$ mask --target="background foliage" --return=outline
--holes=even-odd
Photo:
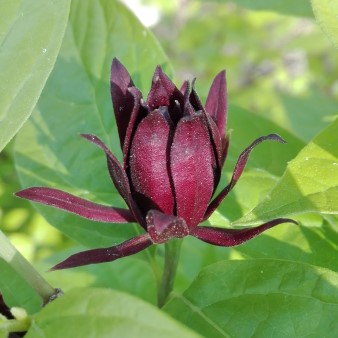
[[[338,5],[331,0],[296,1],[183,1],[150,0],[127,2],[143,24],[121,3],[111,0],[75,0],[56,3],[52,1],[31,2],[20,0],[2,3],[0,26],[0,68],[4,79],[1,84],[0,121],[0,148],[6,146],[0,155],[0,228],[53,286],[62,288],[67,294],[40,311],[38,295],[0,257],[0,289],[9,305],[25,307],[29,313],[36,313],[28,337],[56,337],[73,334],[78,326],[95,336],[142,337],[146,336],[185,337],[334,337],[338,335],[338,236],[337,232],[338,196],[338,63],[337,59]],[[38,185],[56,187],[92,200],[122,207],[123,202],[110,183],[102,153],[80,137],[79,133],[94,133],[103,139],[117,156],[121,156],[109,93],[109,66],[114,55],[126,65],[137,85],[146,97],[154,68],[159,63],[179,86],[185,79],[197,78],[196,88],[204,100],[213,77],[220,70],[226,67],[228,79],[230,148],[220,187],[227,183],[238,155],[255,137],[275,132],[287,140],[288,144],[265,143],[255,150],[239,183],[208,222],[215,226],[249,226],[271,218],[288,216],[299,220],[300,226],[284,224],[237,248],[215,248],[190,237],[184,240],[174,291],[163,312],[155,309],[158,266],[162,264],[163,248],[159,247],[116,262],[45,274],[51,265],[86,247],[110,246],[134,235],[138,230],[137,225],[96,224],[51,208],[36,205],[34,210],[27,202],[13,198],[12,193],[23,187]],[[156,317],[161,324],[153,328],[151,319]],[[152,23],[148,29],[147,13],[151,13]],[[7,143],[19,129],[15,142]],[[123,314],[114,311],[123,306]],[[63,323],[64,331],[55,330]],[[20,129],[32,111],[31,117]]]

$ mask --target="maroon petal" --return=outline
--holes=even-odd
[[[190,85],[188,80],[185,80],[180,89],[180,90],[183,95],[186,91],[188,86],[189,87]]]
[[[85,265],[94,264],[113,261],[123,257],[129,256],[137,253],[145,249],[154,243],[150,239],[148,234],[143,234],[112,247],[95,249],[84,251],[73,255],[68,258],[67,259],[51,268],[51,271],[71,268]]]
[[[189,231],[188,227],[186,223],[182,218],[170,215],[165,214],[156,210],[150,210],[147,214],[146,218],[147,226],[147,230],[152,241],[157,244],[163,243],[167,241],[172,238],[182,238],[188,235]]]
[[[147,100],[147,104],[151,110],[153,110],[161,106],[168,106],[175,100],[183,104],[183,96],[181,92],[177,88],[167,75],[165,75],[161,67],[157,66],[155,70],[154,75],[152,80],[152,84]]]
[[[196,111],[201,110],[202,110],[203,112],[204,108],[195,89],[195,85],[196,77],[192,82],[192,89],[189,97],[189,101]]]
[[[237,161],[230,183],[221,191],[217,197],[215,197],[208,207],[203,219],[205,220],[209,218],[210,216],[216,209],[225,197],[233,188],[240,177],[245,167],[251,152],[258,144],[266,140],[271,140],[276,141],[282,143],[286,143],[279,135],[275,134],[268,134],[270,135],[260,137],[250,144],[240,155]]]
[[[227,115],[227,103],[226,82],[226,78],[225,71],[221,71],[215,78],[212,84],[207,98],[205,108],[206,106],[206,111],[214,120],[219,130],[222,140],[225,135]]]
[[[265,231],[279,224],[284,223],[290,223],[299,224],[291,219],[278,218],[280,219],[275,219],[254,228],[236,229],[225,229],[206,226],[202,226],[191,229],[190,234],[191,235],[205,242],[218,246],[224,246],[226,247],[235,246],[247,241]]]
[[[189,228],[198,224],[203,216],[213,191],[214,181],[213,166],[215,162],[214,154],[207,127],[204,116],[202,115],[187,116],[179,121],[174,137],[171,153],[170,162],[175,194],[177,210],[177,216],[181,217],[188,223]]]
[[[224,139],[223,137],[222,144],[221,161],[221,168],[223,168],[228,152],[230,140],[230,138],[228,134]]]
[[[126,68],[122,65],[118,59],[114,58],[112,63],[111,70],[111,93],[114,111],[118,128],[119,136],[120,137],[121,149],[123,149],[124,140],[129,123],[130,119],[135,103],[135,99],[131,92],[127,89],[134,86],[134,84]]]
[[[132,198],[128,178],[124,170],[119,162],[106,146],[97,136],[88,134],[81,134],[81,136],[93,143],[102,149],[106,154],[108,170],[109,170],[110,176],[116,188],[120,194],[126,202],[130,210],[139,224],[145,229],[146,228],[146,224],[136,204]]]
[[[126,168],[130,149],[130,145],[133,133],[134,133],[135,129],[135,127],[141,120],[143,118],[147,115],[147,108],[143,106],[140,104],[142,96],[141,92],[135,87],[132,87],[128,89],[131,94],[133,95],[134,99],[134,104],[132,112],[130,118],[128,126],[126,132],[123,147],[123,156],[124,168]]]
[[[94,203],[62,191],[57,189],[42,187],[32,187],[15,193],[16,196],[40,203],[55,207],[78,215],[91,220],[103,222],[122,223],[134,222],[135,220],[132,214],[127,209],[114,208]]]
[[[166,107],[161,107],[161,109],[154,111],[140,122],[134,135],[130,155],[130,173],[135,201],[145,214],[149,209],[157,209],[168,214],[172,214],[174,206],[174,198],[168,170],[169,150],[172,131],[171,133],[170,121]]]

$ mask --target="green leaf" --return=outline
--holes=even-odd
[[[25,337],[30,338],[44,337],[52,338],[75,337],[97,337],[104,338],[117,337],[121,338],[126,337],[130,338],[157,337],[183,337],[196,338],[201,337],[183,325],[177,322],[158,309],[153,306],[127,294],[105,289],[94,289],[84,288],[70,291],[60,298],[51,303],[35,316],[31,327]]]
[[[312,8],[316,19],[319,25],[323,31],[327,36],[334,46],[336,48],[338,48],[338,4],[336,0],[311,0]]]
[[[38,295],[36,291],[29,285],[27,281],[16,272],[4,259],[0,258],[0,269],[1,273],[0,284],[0,291],[3,295],[8,306],[13,307],[13,306],[25,308],[28,313],[34,313],[38,311],[41,307],[42,303],[42,299]]]
[[[156,304],[156,297],[157,287],[155,278],[152,267],[146,259],[147,251],[112,262],[101,264],[94,264],[74,269],[70,269],[55,271],[47,274],[46,277],[50,284],[62,289],[65,293],[76,287],[103,287],[126,292],[127,293],[136,296],[153,304]],[[85,250],[83,247],[77,247],[67,251],[48,258],[48,261],[41,266],[41,270],[47,270],[72,254]]]
[[[313,17],[310,4],[308,0],[296,0],[298,1],[290,0],[254,0],[256,1],[248,0],[230,0],[233,2],[243,7],[254,10],[273,11],[281,14],[297,16]],[[231,2],[228,0],[217,0],[217,2]]]
[[[28,118],[36,104],[47,79],[54,65],[62,40],[66,26],[69,12],[70,0],[52,1],[38,0],[33,2],[28,0],[14,0],[3,2],[1,6],[0,21],[0,72],[2,80],[0,90],[0,152]]]
[[[263,169],[273,175],[281,176],[285,170],[287,162],[296,156],[299,150],[306,144],[290,132],[271,121],[254,113],[234,105],[229,105],[228,121],[230,136],[230,142],[229,153],[225,165],[225,170],[232,170],[240,153],[253,141],[260,136],[275,133],[284,138],[287,144],[281,144],[271,141],[267,141],[257,146],[250,156],[247,166],[247,168],[254,168]]]
[[[316,137],[298,154],[296,158],[289,163],[285,173],[278,183],[263,202],[258,205],[254,210],[242,218],[235,222],[235,224],[249,224],[256,223],[258,219],[265,220],[310,212],[315,212],[323,214],[338,214],[338,136],[337,132],[338,124],[338,118],[332,124]]]
[[[336,319],[338,315],[338,274],[325,269],[305,264],[271,259],[244,260],[223,261],[203,269],[197,278],[183,294],[175,294],[169,303],[164,307],[165,311],[203,335],[214,338],[225,337],[317,337],[325,336],[334,337],[338,330],[338,324]]]
[[[122,5],[116,1],[105,0],[97,1],[72,1],[70,19],[57,62],[38,103],[37,109],[18,137],[15,152],[16,164],[23,187],[34,186],[50,186],[65,190],[91,200],[121,207],[125,206],[122,199],[114,188],[109,176],[104,153],[97,147],[80,137],[79,133],[91,133],[101,137],[117,157],[121,154],[115,121],[110,96],[110,67],[113,57],[118,57],[130,72],[137,86],[146,94],[151,82],[152,75],[157,64],[161,64],[165,70],[169,70],[168,60],[152,34]],[[54,209],[36,205],[49,222],[68,235],[87,246],[109,246],[134,236],[138,227],[131,225],[112,225],[92,222]]]

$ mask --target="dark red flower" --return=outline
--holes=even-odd
[[[215,198],[212,197],[219,182],[229,143],[229,139],[226,133],[227,111],[227,103],[225,71],[220,72],[215,78],[210,89],[205,106],[202,105],[194,88],[186,81],[179,90],[163,72],[160,66],[156,68],[147,100],[143,101],[141,92],[135,86],[128,72],[118,60],[114,58],[111,70],[111,94],[123,155],[122,165],[99,138],[93,135],[83,134],[82,136],[102,149],[106,155],[109,173],[116,188],[127,204],[128,209],[122,209],[96,204],[56,189],[41,187],[33,187],[15,193],[20,197],[59,208],[96,221],[118,223],[138,222],[144,229],[145,233],[113,247],[90,250],[75,254],[57,265],[53,269],[62,269],[95,263],[111,261],[134,254],[154,244],[163,243],[173,238],[180,238],[191,235],[211,244],[221,246],[234,246],[246,241],[277,224],[295,221],[282,218],[272,220],[255,228],[235,229],[225,229],[208,226],[197,226],[202,222],[208,219],[236,183],[243,171],[250,153],[255,146],[267,139],[285,143],[279,135],[272,134],[258,138],[241,153],[236,164],[231,181]]]

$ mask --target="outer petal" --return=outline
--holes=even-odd
[[[102,222],[123,223],[134,222],[135,220],[132,214],[127,209],[114,208],[94,203],[62,191],[61,190],[43,187],[32,187],[15,193],[16,196],[40,203],[52,206],[78,215],[88,219]]]
[[[106,153],[107,163],[108,169],[112,180],[116,188],[127,204],[130,210],[139,224],[145,229],[146,227],[145,221],[132,197],[130,189],[129,182],[128,178],[124,170],[121,165],[116,158],[110,151],[106,146],[97,136],[88,134],[81,134],[81,136],[98,146]]]
[[[146,218],[147,224],[147,230],[152,241],[158,244],[163,243],[167,241],[172,238],[183,238],[189,234],[189,230],[185,220],[179,217],[164,214],[156,210],[150,210],[147,214]]]
[[[129,92],[128,88],[133,87],[134,84],[126,68],[122,65],[118,59],[114,58],[112,63],[111,70],[111,93],[114,111],[118,128],[121,146],[123,148],[124,141],[126,133],[129,123],[132,112],[135,104],[135,99],[133,95]]]
[[[214,120],[219,130],[222,140],[225,135],[227,115],[227,103],[226,82],[225,71],[221,71],[215,78],[212,84],[207,98],[205,107],[207,112]]]
[[[94,249],[81,252],[73,255],[68,258],[62,262],[54,266],[51,270],[55,270],[66,269],[85,265],[94,264],[113,261],[123,257],[129,256],[134,254],[145,249],[154,243],[150,239],[148,234],[144,234],[126,241],[116,246],[106,248]]]
[[[270,135],[260,137],[250,144],[240,155],[237,161],[230,183],[219,193],[217,197],[215,197],[208,207],[208,208],[204,216],[204,220],[208,219],[210,216],[216,209],[222,201],[233,188],[240,177],[245,167],[251,152],[257,145],[266,140],[273,140],[282,143],[286,143],[279,135],[275,134],[268,134]]]
[[[128,126],[126,132],[123,147],[123,155],[124,169],[126,169],[129,155],[130,147],[132,136],[135,130],[137,125],[141,120],[143,118],[147,115],[148,111],[147,112],[147,107],[141,105],[141,101],[142,95],[140,91],[135,87],[131,87],[127,90],[133,95],[134,99],[134,104],[132,112],[130,118]]]
[[[193,229],[191,229],[190,234],[195,237],[205,242],[218,246],[235,246],[247,241],[265,231],[279,224],[284,223],[292,223],[296,224],[298,223],[291,219],[278,218],[280,219],[275,219],[254,228],[236,229],[226,229],[204,226],[197,227]]]
[[[174,137],[170,158],[171,172],[174,184],[177,212],[177,216],[181,217],[185,220],[189,227],[195,226],[199,223],[203,216],[213,191],[214,184],[213,163],[215,162],[214,153],[210,139],[208,129],[203,115],[196,115],[182,118],[178,124]]]
[[[172,134],[166,106],[160,110],[156,110],[142,120],[137,129],[134,136],[131,148],[130,157],[130,170],[131,180],[133,187],[133,192],[135,200],[144,213],[151,209],[157,209],[168,214],[173,214],[174,201],[172,185],[169,174],[169,150]]]

